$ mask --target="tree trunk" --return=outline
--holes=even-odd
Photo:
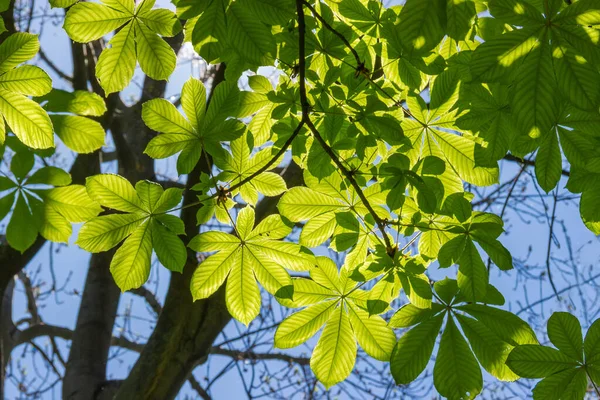
[[[113,328],[116,316],[120,294],[119,290],[114,283],[109,267],[114,251],[92,254],[77,320],[75,332],[70,351],[63,383],[63,399],[93,399],[97,388],[105,379],[106,368]]]

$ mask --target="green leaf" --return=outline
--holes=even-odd
[[[266,196],[276,196],[281,194],[285,192],[287,188],[285,180],[279,175],[275,173],[271,172],[263,172],[254,178],[251,183],[258,191]]]
[[[15,153],[11,159],[11,171],[17,179],[23,179],[30,172],[34,165],[35,161],[33,153],[26,151],[21,151],[16,153]]]
[[[356,357],[357,349],[356,339],[354,337],[348,316],[344,310],[342,303],[332,314],[326,324],[322,334],[318,342],[313,351],[310,362],[311,368],[321,383],[328,388],[342,381],[349,376],[353,369]]]
[[[305,342],[315,335],[320,328],[327,322],[332,315],[339,300],[329,300],[320,302],[303,310],[295,313],[288,317],[279,324],[275,333],[275,347],[283,349],[295,347]],[[338,311],[342,307],[337,307]]]
[[[230,252],[222,251],[205,259],[195,271],[192,278],[190,288],[194,300],[207,298],[215,292],[221,287],[233,267],[236,263],[240,253],[241,252],[235,251]]]
[[[261,301],[260,292],[256,283],[252,267],[244,257],[244,252],[241,252],[236,267],[231,270],[226,283],[226,303],[229,311],[235,319],[247,325],[259,314]]]
[[[248,246],[253,249],[257,249],[266,255],[274,261],[282,265],[287,269],[295,271],[309,271],[315,264],[315,257],[310,251],[294,243],[262,239],[258,238],[254,238],[248,241]]]
[[[135,190],[138,196],[141,201],[143,209],[150,213],[154,212],[157,204],[163,193],[163,190],[161,185],[157,183],[146,180],[142,181],[138,181],[135,186]]]
[[[109,7],[115,9],[128,15],[133,15],[134,12],[135,2],[134,0],[102,0],[103,3]]]
[[[585,370],[581,368],[575,369],[568,369],[552,375],[544,379],[537,384],[532,391],[533,397],[536,400],[563,398],[576,399],[583,399],[587,391],[588,381]]]
[[[284,25],[290,19],[294,17],[293,8],[293,3],[289,0],[242,0],[241,2],[245,8],[249,9],[252,15],[268,25]]]
[[[2,89],[0,89],[0,112],[13,133],[17,136],[22,143],[30,147],[37,149],[46,149],[54,146],[54,135],[51,121],[46,112],[37,103],[22,95]]]
[[[32,246],[36,239],[38,231],[36,222],[25,200],[25,198],[22,194],[17,197],[16,204],[11,219],[6,228],[6,238],[10,246],[22,253],[30,247]]]
[[[431,356],[436,340],[444,319],[444,315],[442,314],[423,322],[406,332],[399,340],[394,348],[390,361],[390,367],[392,375],[397,384],[408,384],[417,378],[425,368]]]
[[[157,220],[153,220],[151,228],[152,246],[160,263],[171,271],[182,272],[186,262],[187,256],[187,251],[182,241],[178,238],[176,234],[170,231],[164,226],[160,224]]]
[[[198,19],[191,25],[192,20],[188,20],[186,24],[186,31],[191,30],[191,40],[197,53],[208,62],[214,64],[220,62],[220,57],[227,39],[226,8],[224,3],[219,1],[212,1]]]
[[[387,325],[385,321],[380,316],[371,316],[366,312],[348,302],[348,314],[351,325],[358,343],[365,352],[372,357],[378,360],[386,362],[389,360],[396,341],[396,337],[392,330]]]
[[[577,318],[570,314],[565,312],[554,312],[548,321],[548,336],[550,340],[561,352],[570,357],[583,363],[583,339],[581,331],[581,326]]]
[[[407,328],[413,326],[431,318],[441,310],[440,304],[433,303],[431,309],[419,308],[409,303],[404,305],[399,309],[396,312],[390,319],[388,325],[394,328]]]
[[[580,213],[583,221],[587,228],[591,230],[595,235],[600,235],[600,188],[593,188],[595,189],[588,190],[583,193],[580,200]]]
[[[507,364],[511,370],[520,376],[526,378],[543,378],[570,368],[578,367],[578,363],[558,350],[540,345],[527,344],[518,346],[512,350],[507,359]]]
[[[294,290],[292,281],[288,273],[282,266],[266,256],[263,252],[259,251],[249,245],[248,247],[242,249],[250,264],[256,277],[263,287],[270,293],[279,298],[293,299]]]
[[[469,342],[472,349],[482,367],[493,376],[502,381],[515,381],[520,377],[513,373],[506,364],[506,360],[510,352],[514,347],[501,339],[490,329],[486,325],[475,319],[461,315],[456,315],[462,329]]]
[[[4,73],[33,58],[39,50],[40,44],[39,45],[38,35],[22,32],[18,32],[8,36],[0,46],[0,73]]]
[[[153,10],[142,10],[138,12],[138,19],[153,32],[162,36],[168,37],[172,37],[178,34],[182,28],[181,24],[174,13],[167,9],[155,9]]]
[[[72,232],[71,224],[52,207],[46,207],[44,203],[33,197],[29,197],[29,204],[39,232],[43,237],[50,241],[67,243]]]
[[[38,99],[40,103],[45,102],[44,107],[48,112],[68,113],[86,116],[102,116],[107,110],[104,100],[98,94],[81,90],[77,90],[72,92],[57,89],[53,89],[51,92]]]
[[[0,192],[11,189],[17,187],[17,183],[5,176],[0,176]]]
[[[496,308],[483,305],[472,304],[457,307],[457,309],[466,312],[475,318],[498,336],[502,340],[514,346],[522,344],[538,344],[535,334],[528,324],[517,316],[507,311]]]
[[[291,221],[297,222],[309,219],[331,211],[337,211],[345,206],[335,199],[326,195],[305,187],[294,187],[286,192],[279,201],[277,206],[280,213]]]
[[[590,364],[597,364],[600,360],[600,318],[591,325],[586,334],[584,342],[584,348],[586,363]]]
[[[449,399],[473,399],[481,392],[483,385],[483,381],[481,371],[477,362],[469,346],[460,332],[457,328],[452,318],[449,318],[441,339],[433,372],[433,376],[434,384],[439,393]]]
[[[179,205],[182,199],[183,195],[183,190],[178,188],[169,188],[163,192],[162,192],[161,196],[155,204],[154,207],[154,214],[166,212],[174,208]],[[160,215],[155,215],[155,217],[160,217]]]
[[[189,242],[188,247],[198,252],[207,252],[232,249],[240,245],[240,239],[228,233],[217,231],[207,231],[196,236]]]
[[[488,4],[490,12],[495,18],[502,19],[512,24],[522,26],[539,25],[545,23],[541,13],[526,1],[514,0],[490,0]]]
[[[539,44],[534,35],[538,29],[524,29],[522,30],[514,30],[506,33],[497,38],[486,41],[476,48],[472,56],[470,64],[470,69],[473,81],[480,82],[491,82],[504,80],[517,69],[523,60]]]
[[[97,3],[79,2],[69,9],[66,15],[64,22],[63,27],[71,39],[77,42],[84,43],[99,39],[118,28],[131,19],[131,15],[125,13],[115,9]]]
[[[236,2],[231,5],[227,12],[227,47],[237,54],[240,59],[255,66],[264,65],[270,65],[276,52],[275,41],[268,27],[260,21],[241,3]]]
[[[442,280],[435,282],[434,287],[435,292],[438,296],[445,304],[450,305],[452,301],[458,293],[458,288],[457,281],[453,279],[446,278]]]
[[[458,262],[459,266],[457,277],[458,286],[461,291],[469,301],[481,301],[485,296],[488,283],[488,276],[487,269],[483,262],[479,253],[472,240],[468,239],[465,244],[465,248]]]
[[[557,18],[557,20],[567,24],[588,25],[597,25],[600,21],[600,11],[597,4],[592,0],[581,0],[576,2],[565,9]]]
[[[293,224],[290,222],[284,219],[278,214],[274,214],[266,217],[255,227],[248,239],[254,239],[259,237],[273,239],[281,239],[286,237],[292,232]]]
[[[504,271],[511,270],[513,267],[512,256],[510,253],[499,241],[488,236],[481,231],[486,231],[487,227],[482,230],[478,230],[472,231],[471,236],[481,247],[488,255],[495,265]]]
[[[581,109],[590,110],[596,110],[600,94],[600,75],[597,69],[592,66],[585,58],[580,55],[571,47],[560,42],[553,48],[552,55],[552,59],[558,88],[563,95],[573,104]]]
[[[52,80],[45,71],[38,67],[30,65],[23,65],[0,76],[0,88],[9,91],[25,95],[40,96],[47,94],[52,88]]]
[[[54,186],[65,186],[71,184],[71,176],[65,171],[61,169],[56,167],[49,166],[41,168],[36,171],[27,179],[26,184],[42,184]]]
[[[49,0],[51,7],[64,8],[70,7],[71,6],[76,3],[77,3],[78,0]]]
[[[150,265],[152,250],[152,236],[151,221],[146,221],[140,226],[126,239],[121,247],[116,252],[110,264],[110,270],[117,285],[123,292],[133,288],[137,288],[143,285],[148,279],[150,272]]]
[[[138,61],[143,72],[150,77],[157,80],[167,80],[174,70],[176,65],[176,56],[172,48],[161,38],[153,32],[145,25],[136,20],[135,29],[135,39]]]
[[[446,6],[445,2],[438,0],[408,0],[402,8],[399,17],[400,22],[396,28],[402,36],[402,42],[410,52],[424,53],[434,48],[440,41],[443,37],[446,26]]]
[[[84,224],[79,233],[76,243],[83,249],[89,252],[94,253],[108,250],[114,247],[138,228],[145,220],[147,216],[140,213],[134,213],[132,214],[115,214],[97,217]]]
[[[0,221],[2,221],[6,216],[10,212],[15,200],[16,191],[12,191],[8,193],[6,193],[0,197]]]
[[[135,190],[126,178],[118,175],[110,174],[100,174],[86,178],[86,186],[89,196],[101,205],[121,211],[134,213],[144,211],[142,203]]]
[[[197,131],[200,131],[206,110],[206,90],[202,82],[198,79],[190,78],[183,86],[181,96],[181,104],[184,111],[193,128]],[[191,133],[186,123],[181,121],[178,117],[175,117],[182,127],[186,127],[186,131]],[[159,131],[165,132],[163,129]]]
[[[547,133],[558,118],[559,105],[555,91],[556,85],[554,72],[552,67],[551,50],[546,37],[547,33],[543,33],[540,39],[542,45],[532,51],[525,59],[519,71],[519,80],[516,84],[512,105],[519,127],[531,138],[537,138]]]
[[[100,123],[91,119],[79,116],[69,115],[52,115],[51,120],[56,133],[66,146],[78,153],[92,153],[105,145],[105,132]]]
[[[236,224],[237,232],[241,240],[246,240],[250,235],[254,227],[255,221],[255,213],[253,208],[249,206],[245,206],[238,214]]]
[[[133,76],[136,64],[135,46],[136,44],[133,23],[128,23],[116,34],[112,38],[109,43],[111,47],[103,50],[98,59],[96,66],[96,75],[99,81],[107,95],[111,93],[120,91],[126,87],[131,80]],[[82,3],[86,5],[92,3]]]
[[[60,214],[66,218],[69,222],[78,223],[87,221],[97,216],[103,210],[100,206],[88,196],[85,186],[81,185],[71,185],[69,186],[55,188],[45,192],[43,197],[45,205],[53,208]]]

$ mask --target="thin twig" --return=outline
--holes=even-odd
[[[558,299],[559,295],[553,280],[551,272],[551,253],[554,234],[554,225],[556,213],[557,203],[558,203],[557,198],[557,190],[555,190],[553,194],[554,201],[552,213],[550,222],[548,244],[547,248],[546,265],[546,269],[549,281],[555,294]]]

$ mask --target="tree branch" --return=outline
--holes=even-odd
[[[46,63],[50,69],[54,71],[59,77],[71,83],[73,83],[73,78],[65,73],[52,62],[40,46],[38,53],[40,57],[40,59]]]
[[[312,122],[309,115],[310,106],[307,96],[305,80],[306,80],[306,71],[305,36],[306,30],[303,6],[303,0],[296,0],[296,4],[298,17],[299,39],[299,79],[300,95],[302,110],[302,119],[310,129],[314,137],[357,192],[357,194],[375,221],[383,237],[388,254],[393,255],[395,249],[390,240],[385,230],[386,226],[384,222],[375,211],[364,194],[361,187],[356,180],[352,172],[345,167],[332,148],[328,145]],[[351,47],[346,40],[347,45]]]
[[[74,331],[70,328],[53,325],[42,324],[33,325],[23,330],[18,330],[13,334],[14,347],[30,342],[39,337],[58,338],[71,341],[74,335]],[[134,342],[122,336],[118,337],[111,337],[111,345],[121,347],[136,352],[141,352],[144,347],[144,344]]]
[[[162,306],[154,294],[144,286],[131,290],[130,293],[137,295],[143,298],[155,313],[158,317],[162,311]]]
[[[209,353],[225,356],[227,356],[239,361],[250,360],[275,360],[298,364],[299,365],[310,365],[310,359],[305,357],[296,357],[291,355],[280,353],[258,353],[251,351],[245,351],[226,349],[219,347],[212,347]]]
[[[522,159],[511,154],[508,154],[503,157],[503,160],[505,160],[519,163],[520,164],[532,167],[535,167],[536,163],[535,160],[523,159]],[[564,168],[561,172],[562,176],[569,177],[570,175],[570,171],[564,170]]]

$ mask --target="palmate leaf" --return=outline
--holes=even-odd
[[[547,192],[556,187],[561,175],[561,152],[553,130],[560,118],[561,103],[570,103],[569,109],[597,110],[600,92],[598,84],[598,71],[593,67],[599,59],[598,45],[600,38],[592,26],[598,19],[598,6],[592,1],[584,1],[580,4],[567,5],[559,1],[544,4],[538,1],[495,0],[490,3],[490,13],[508,23],[514,27],[499,36],[489,38],[472,53],[470,67],[474,81],[491,82],[501,81],[509,85],[510,108],[518,128],[529,136],[517,136],[508,147],[514,154],[524,156],[539,147],[536,163],[536,176],[541,187]],[[571,140],[563,149],[569,160],[575,159]],[[502,131],[495,129],[494,138],[490,143],[495,144],[502,138]],[[593,232],[598,232],[597,226],[593,222],[586,224]],[[559,136],[565,136],[560,127]],[[507,144],[501,142],[503,151]],[[498,122],[491,126],[500,127]],[[563,96],[555,96],[557,92]]]
[[[9,193],[4,195],[0,201],[0,219],[4,218],[12,208],[13,213],[7,227],[6,235],[8,243],[17,250],[23,252],[33,244],[39,234],[46,239],[55,242],[67,243],[72,233],[71,223],[84,222],[96,216],[101,210],[98,204],[91,200],[85,191],[85,187],[80,185],[70,185],[71,181],[70,175],[61,169],[54,167],[43,167],[30,174],[30,170],[33,166],[33,156],[30,164],[25,166],[24,159],[15,156],[28,153],[19,152],[13,157],[11,168],[16,177],[16,182],[6,177],[0,187],[0,192],[8,189]]]
[[[386,260],[387,255],[381,254],[378,260],[373,255],[371,264],[368,262],[363,265],[359,265],[359,269],[377,271],[379,272],[371,273],[372,277],[381,276],[381,278],[369,292],[369,296],[367,300],[366,309],[371,314],[378,314],[384,312],[392,301],[397,295],[401,288],[410,302],[418,308],[426,309],[430,309],[432,304],[432,291],[427,276],[423,273],[426,269],[426,264],[419,256],[413,257],[397,257],[393,260]],[[361,278],[367,281],[369,276]]]
[[[186,34],[186,41],[191,41],[196,51],[206,60],[211,63],[225,62],[230,66],[225,75],[237,79],[243,70],[250,69],[254,70],[261,65],[271,65],[277,53],[276,41],[272,34],[270,25],[281,25],[285,26],[293,15],[294,5],[288,0],[275,0],[271,1],[257,0],[244,0],[231,3],[219,1],[213,1],[201,7],[180,7],[180,13],[182,17],[189,18],[185,26]]]
[[[503,232],[503,222],[493,214],[473,212],[471,218],[464,222],[460,229],[457,224],[451,224],[447,232],[448,239],[441,245],[438,256],[441,267],[447,267],[457,263],[459,267],[457,276],[458,286],[465,297],[473,301],[481,301],[485,298],[488,285],[488,271],[475,244],[479,244],[497,266],[503,270],[509,270],[513,268],[511,255],[496,238]]]
[[[567,312],[555,312],[548,321],[548,335],[551,341],[557,348],[531,344],[518,346],[511,351],[507,360],[508,367],[520,376],[528,378],[543,378],[536,386],[533,391],[533,398],[537,400],[555,398],[583,399],[586,393],[588,385],[588,378],[594,380],[594,385],[598,385],[598,376],[595,372],[595,363],[600,358],[597,343],[598,334],[600,323],[596,322],[590,326],[584,342],[581,332],[581,327],[577,318]]]
[[[87,192],[92,199],[103,206],[124,213],[103,215],[87,221],[81,229],[76,243],[85,250],[93,253],[109,250],[125,240],[116,252],[111,262],[110,268],[116,283],[122,291],[139,287],[147,281],[150,271],[152,250],[154,249],[160,262],[167,268],[173,271],[181,272],[186,261],[186,250],[178,236],[183,233],[183,229],[169,218],[178,219],[166,213],[178,205],[182,197],[182,189],[170,188],[165,190],[158,184],[147,181],[139,181],[135,188],[123,177],[111,174],[100,174],[88,178],[86,184]]]
[[[260,170],[268,164],[274,157],[276,152],[273,148],[267,148],[259,151],[253,155],[251,153],[253,147],[252,136],[247,130],[240,137],[231,142],[231,153],[227,152],[221,157],[215,158],[215,163],[222,171],[216,179],[227,182],[232,186],[240,183],[245,179],[256,174]],[[268,196],[276,196],[283,193],[287,188],[286,183],[280,175],[267,171],[277,167],[280,162],[279,158],[269,166],[267,170],[253,177],[251,181],[244,184],[231,193],[233,197],[239,192],[242,199],[246,202],[253,205],[257,203],[259,193]]]
[[[438,109],[428,110],[420,96],[408,96],[407,101],[411,113],[417,119],[405,119],[402,123],[405,134],[412,144],[412,148],[406,154],[411,161],[411,165],[415,165],[418,161],[429,156],[437,157],[446,163],[446,167],[443,173],[437,177],[443,183],[444,197],[452,193],[462,191],[461,180],[478,185],[486,186],[496,183],[498,179],[498,170],[495,163],[484,165],[479,164],[475,157],[475,140],[465,135],[460,136],[446,131],[451,130],[461,131],[455,123],[459,117],[456,111],[443,112],[443,109],[451,109],[453,104],[454,96],[449,97],[446,104],[439,105],[442,109],[438,114]]]
[[[460,95],[458,103],[460,109],[465,109],[469,111],[462,114],[456,121],[458,127],[472,131],[485,140],[485,143],[477,143],[475,147],[475,159],[477,163],[485,164],[491,160],[496,161],[505,156],[511,146],[517,131],[516,125],[511,114],[508,96],[508,90],[501,84],[462,84],[460,91]]]
[[[361,220],[369,213],[354,189],[347,184],[337,172],[320,180],[304,170],[304,180],[308,187],[296,187],[289,190],[282,196],[277,206],[280,213],[291,221],[298,222],[308,220],[300,235],[300,243],[309,247],[315,247],[321,244],[334,234],[332,247],[340,251],[346,250],[356,244],[360,236],[361,226],[356,219]],[[370,204],[375,205],[385,204],[387,191],[381,189],[381,185],[377,183],[368,187],[363,191]],[[381,207],[376,207],[379,216],[383,218],[389,217],[389,213]]]
[[[54,147],[54,138],[51,121],[47,114],[40,105],[25,96],[39,96],[48,93],[51,89],[51,79],[44,71],[37,67],[28,65],[20,66],[19,65],[33,58],[39,50],[39,43],[38,36],[28,33],[18,32],[7,37],[0,46],[0,113],[2,117],[0,123],[4,128],[4,120],[8,125],[9,129],[17,136],[22,143],[30,147],[40,149]],[[0,133],[0,143],[4,143],[5,133],[3,129]]]
[[[229,141],[241,136],[243,125],[235,119],[225,120],[226,117],[236,115],[239,90],[226,82],[221,84],[215,88],[215,94],[208,110],[206,110],[206,92],[203,83],[191,77],[183,86],[181,98],[182,105],[186,118],[179,113],[173,104],[164,99],[153,99],[143,104],[142,117],[146,125],[150,128],[161,133],[150,141],[144,152],[153,158],[159,159],[168,157],[180,153],[177,162],[177,169],[180,174],[189,173],[200,159],[203,151],[215,157],[222,156],[224,152],[220,145],[220,141]],[[218,98],[225,98],[230,102],[223,111],[215,111],[222,105]]]
[[[400,384],[411,382],[418,377],[427,366],[436,342],[437,337],[445,319],[446,324],[439,347],[434,368],[434,383],[439,393],[449,398],[473,398],[482,390],[482,376],[479,368],[479,364],[496,378],[506,381],[512,381],[520,378],[505,365],[509,353],[519,344],[538,344],[532,329],[522,320],[509,312],[485,305],[465,304],[466,300],[456,281],[447,278],[435,283],[436,298],[441,299],[443,304],[433,302],[430,309],[420,309],[410,304],[401,308],[391,319],[389,325],[396,327],[411,327],[399,340],[394,349],[389,367],[396,382]],[[490,285],[488,289],[490,293],[497,290]],[[462,333],[458,330],[455,321],[459,322]],[[503,298],[499,301],[492,300],[491,303],[503,303]]]
[[[340,272],[334,262],[328,258],[320,256],[316,258],[316,266],[310,270],[311,280],[300,278],[294,278],[294,299],[282,299],[282,303],[290,307],[307,307],[291,315],[280,324],[275,334],[275,346],[281,348],[290,348],[295,347],[309,340],[324,324],[325,327],[311,358],[311,368],[319,380],[328,388],[342,381],[351,373],[356,359],[357,343],[373,358],[383,361],[388,361],[395,341],[395,335],[379,315],[371,315],[362,308],[365,292],[357,288],[357,283],[348,278],[349,269],[343,266]]]
[[[125,88],[132,79],[137,59],[143,72],[153,79],[166,80],[174,70],[176,62],[176,56],[171,47],[161,37],[173,37],[181,30],[180,22],[171,11],[163,9],[153,10],[154,0],[145,0],[134,7],[134,0],[104,0],[103,4],[79,2],[68,9],[63,27],[72,40],[83,43],[99,39],[115,30],[120,29],[108,43],[112,46],[102,52],[96,66],[96,75],[106,94],[117,92]]]
[[[239,321],[247,325],[259,314],[261,302],[256,279],[269,293],[284,299],[292,299],[294,294],[292,282],[286,268],[297,271],[308,270],[314,265],[314,256],[307,250],[296,244],[276,240],[286,237],[291,231],[290,224],[277,215],[269,216],[255,227],[255,214],[252,207],[246,206],[238,215],[235,227],[236,236],[222,232],[204,232],[190,240],[189,247],[198,252],[219,251],[200,264],[194,273],[191,283],[191,291],[195,300],[206,298],[216,291],[227,280],[225,295],[229,312]]]

